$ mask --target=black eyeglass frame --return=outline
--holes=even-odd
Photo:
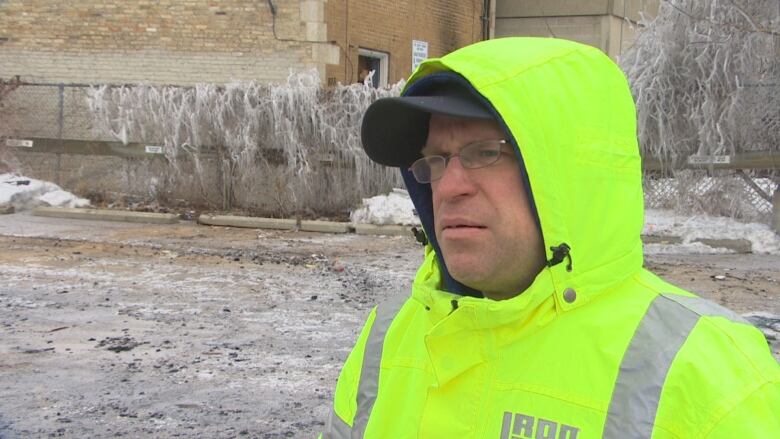
[[[461,156],[464,150],[473,148],[475,146],[487,143],[499,145],[495,150],[499,153],[491,161],[484,163],[479,163],[475,166],[470,165],[468,161],[464,162],[461,158],[461,165],[466,169],[478,169],[490,166],[498,162],[501,157],[501,153],[505,146],[511,146],[507,140],[503,139],[486,139],[469,143],[461,147],[457,154],[438,155],[434,155],[423,157],[413,162],[408,169],[416,181],[421,184],[428,184],[441,178],[446,167],[452,158]],[[435,178],[425,179],[418,175],[420,170],[418,165],[424,163],[428,163],[428,170],[433,168],[430,164],[430,159],[435,159],[437,163],[443,162],[441,169],[441,174]],[[414,172],[417,166],[418,172]]]

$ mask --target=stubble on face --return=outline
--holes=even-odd
[[[464,169],[457,158],[451,159],[441,179],[431,182],[435,232],[445,262],[452,277],[467,286],[482,291],[485,296],[497,300],[514,297],[526,289],[542,269],[545,261],[542,238],[530,209],[519,166],[512,153],[506,154],[493,165],[478,169]],[[423,151],[423,155],[442,154],[457,154],[463,146],[475,141],[504,139],[505,135],[497,122],[432,115],[429,126],[429,136]]]

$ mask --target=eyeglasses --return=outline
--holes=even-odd
[[[484,140],[467,144],[461,148],[458,154],[448,155],[433,155],[421,158],[412,163],[409,169],[417,181],[422,184],[427,184],[442,178],[446,167],[449,161],[455,157],[459,157],[462,166],[467,169],[475,169],[489,166],[497,162],[501,156],[503,147],[508,144],[506,140]]]

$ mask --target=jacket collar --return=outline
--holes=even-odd
[[[538,274],[531,286],[521,294],[507,300],[500,301],[461,295],[441,289],[441,276],[438,263],[433,251],[428,251],[425,260],[419,269],[413,285],[412,298],[422,304],[426,309],[431,320],[434,324],[457,312],[459,316],[457,328],[470,330],[495,328],[507,325],[544,325],[556,314],[555,290],[551,268],[545,268]]]

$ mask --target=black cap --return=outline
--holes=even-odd
[[[491,112],[482,102],[468,82],[458,75],[450,73],[431,74],[412,85],[405,96],[379,99],[370,105],[364,114],[361,131],[362,144],[367,155],[374,161],[380,164],[397,167],[406,167],[420,157],[420,152],[427,139],[429,122],[431,114],[438,114],[456,117],[483,119],[493,119]]]

